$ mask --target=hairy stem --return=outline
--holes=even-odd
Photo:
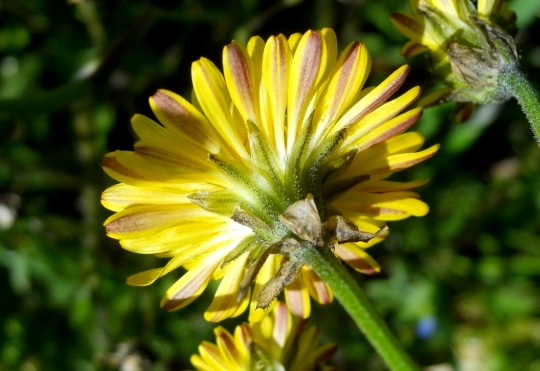
[[[295,257],[302,260],[311,266],[314,270],[326,283],[330,288],[365,336],[383,359],[390,370],[411,371],[417,368],[373,307],[364,293],[353,278],[333,254],[326,248],[318,248],[309,243],[303,243],[301,248],[295,252]]]
[[[503,88],[511,95],[516,98],[527,118],[529,122],[535,138],[540,147],[540,105],[536,91],[534,89],[530,83],[521,72],[516,67],[505,72],[502,77]]]

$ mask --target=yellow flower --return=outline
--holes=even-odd
[[[283,290],[286,301],[293,313],[305,318],[310,314],[310,296],[320,303],[331,303],[332,293],[311,268],[291,261],[288,254],[302,239],[300,230],[303,220],[293,220],[304,203],[318,222],[320,242],[332,248],[337,256],[359,272],[374,273],[380,268],[363,249],[383,239],[386,233],[385,222],[427,214],[428,206],[412,191],[424,181],[397,182],[386,179],[393,173],[425,160],[437,152],[437,145],[417,152],[425,140],[417,133],[401,134],[416,122],[422,113],[420,107],[403,112],[419,95],[417,86],[389,101],[405,80],[410,67],[403,66],[376,87],[363,88],[370,69],[370,58],[363,44],[354,41],[338,56],[337,40],[333,30],[325,29],[286,36],[271,36],[265,43],[259,36],[251,38],[246,48],[234,41],[223,49],[223,75],[212,62],[203,58],[192,64],[194,95],[191,103],[171,91],[159,90],[150,100],[151,108],[161,124],[137,114],[131,120],[138,139],[134,151],[116,151],[105,156],[104,170],[121,183],[106,190],[102,197],[103,205],[116,213],[104,222],[109,237],[118,239],[125,250],[170,259],[165,266],[129,276],[129,285],[149,285],[158,278],[182,266],[186,273],[166,292],[161,304],[166,310],[177,310],[195,300],[212,280],[221,280],[213,301],[204,316],[208,321],[217,321],[242,314],[251,301],[250,320],[255,320],[271,309],[273,300]]]
[[[514,41],[510,34],[513,30],[515,22],[515,15],[502,0],[478,0],[476,7],[471,0],[411,0],[413,16],[401,13],[394,13],[391,20],[399,30],[410,39],[401,52],[408,57],[427,51],[433,73],[450,88],[436,93],[437,98],[446,97],[460,102],[489,103],[507,100],[510,96],[508,92],[500,86],[500,75],[517,64],[517,54]]]
[[[306,327],[306,320],[294,318],[288,310],[284,303],[278,303],[274,308],[272,314],[264,317],[261,321],[249,324],[244,323],[236,327],[233,335],[219,325],[215,330],[216,344],[204,341],[199,347],[199,354],[191,356],[191,362],[198,371],[261,370],[288,370],[292,371],[327,370],[333,369],[324,363],[335,353],[336,347],[333,343],[318,347],[319,333],[315,326]]]

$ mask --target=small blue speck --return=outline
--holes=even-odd
[[[429,315],[422,318],[417,322],[416,327],[416,332],[417,336],[421,339],[428,339],[432,337],[435,333],[437,329],[438,325],[437,320],[434,315]]]

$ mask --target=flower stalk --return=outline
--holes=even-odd
[[[383,359],[390,370],[411,371],[418,369],[403,349],[399,342],[390,331],[355,280],[337,260],[335,256],[326,248],[318,248],[305,240],[301,249],[295,249],[294,257],[307,263],[326,283],[365,336]]]
[[[535,138],[540,147],[540,104],[537,93],[530,83],[518,68],[507,69],[503,75],[502,73],[502,86],[508,93],[510,95],[516,98],[529,122]]]

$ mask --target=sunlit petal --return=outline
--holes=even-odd
[[[410,70],[410,67],[405,65],[401,67],[393,73],[379,85],[364,96],[348,111],[341,117],[336,125],[336,130],[347,127],[357,122],[367,114],[375,109],[392,95],[403,83]]]
[[[257,123],[260,122],[259,113],[259,99],[255,99],[258,93],[253,64],[246,51],[239,43],[233,42],[224,48],[223,55],[223,64],[225,80],[233,102],[245,121],[249,121]]]
[[[369,54],[363,44],[357,43],[352,43],[342,53],[335,70],[323,97],[315,110],[313,120],[318,123],[317,131],[313,138],[318,138],[333,127],[333,121],[340,117],[345,110],[349,108],[354,99],[357,97],[369,74],[371,62]]]
[[[269,121],[271,124],[272,129],[268,128],[267,131],[269,136],[273,134],[275,139],[275,147],[279,153],[285,153],[285,114],[287,106],[288,96],[288,88],[287,83],[289,76],[292,59],[290,49],[286,39],[283,35],[279,35],[270,37],[266,44],[263,57],[262,74],[265,85],[268,91],[269,106],[271,115]]]
[[[214,322],[219,322],[220,320],[232,317],[234,313],[242,313],[246,308],[249,302],[249,299],[247,295],[239,296],[240,286],[243,277],[243,273],[246,269],[245,265],[248,257],[248,254],[243,254],[241,257],[230,263],[226,273],[220,284],[218,289],[215,294],[215,297],[209,308],[205,312],[204,316],[207,321]]]
[[[210,255],[202,262],[193,268],[189,270],[175,283],[168,289],[161,302],[161,307],[168,311],[177,310],[187,305],[197,298],[204,290],[208,284],[214,271],[221,262],[220,260],[224,252],[218,251]]]
[[[199,103],[205,114],[219,133],[230,146],[234,147],[239,156],[243,158],[248,158],[248,154],[244,144],[246,135],[245,127],[240,125],[236,125],[230,110],[232,102],[223,76],[214,64],[205,58],[202,58],[192,64],[192,71],[193,87]]]

